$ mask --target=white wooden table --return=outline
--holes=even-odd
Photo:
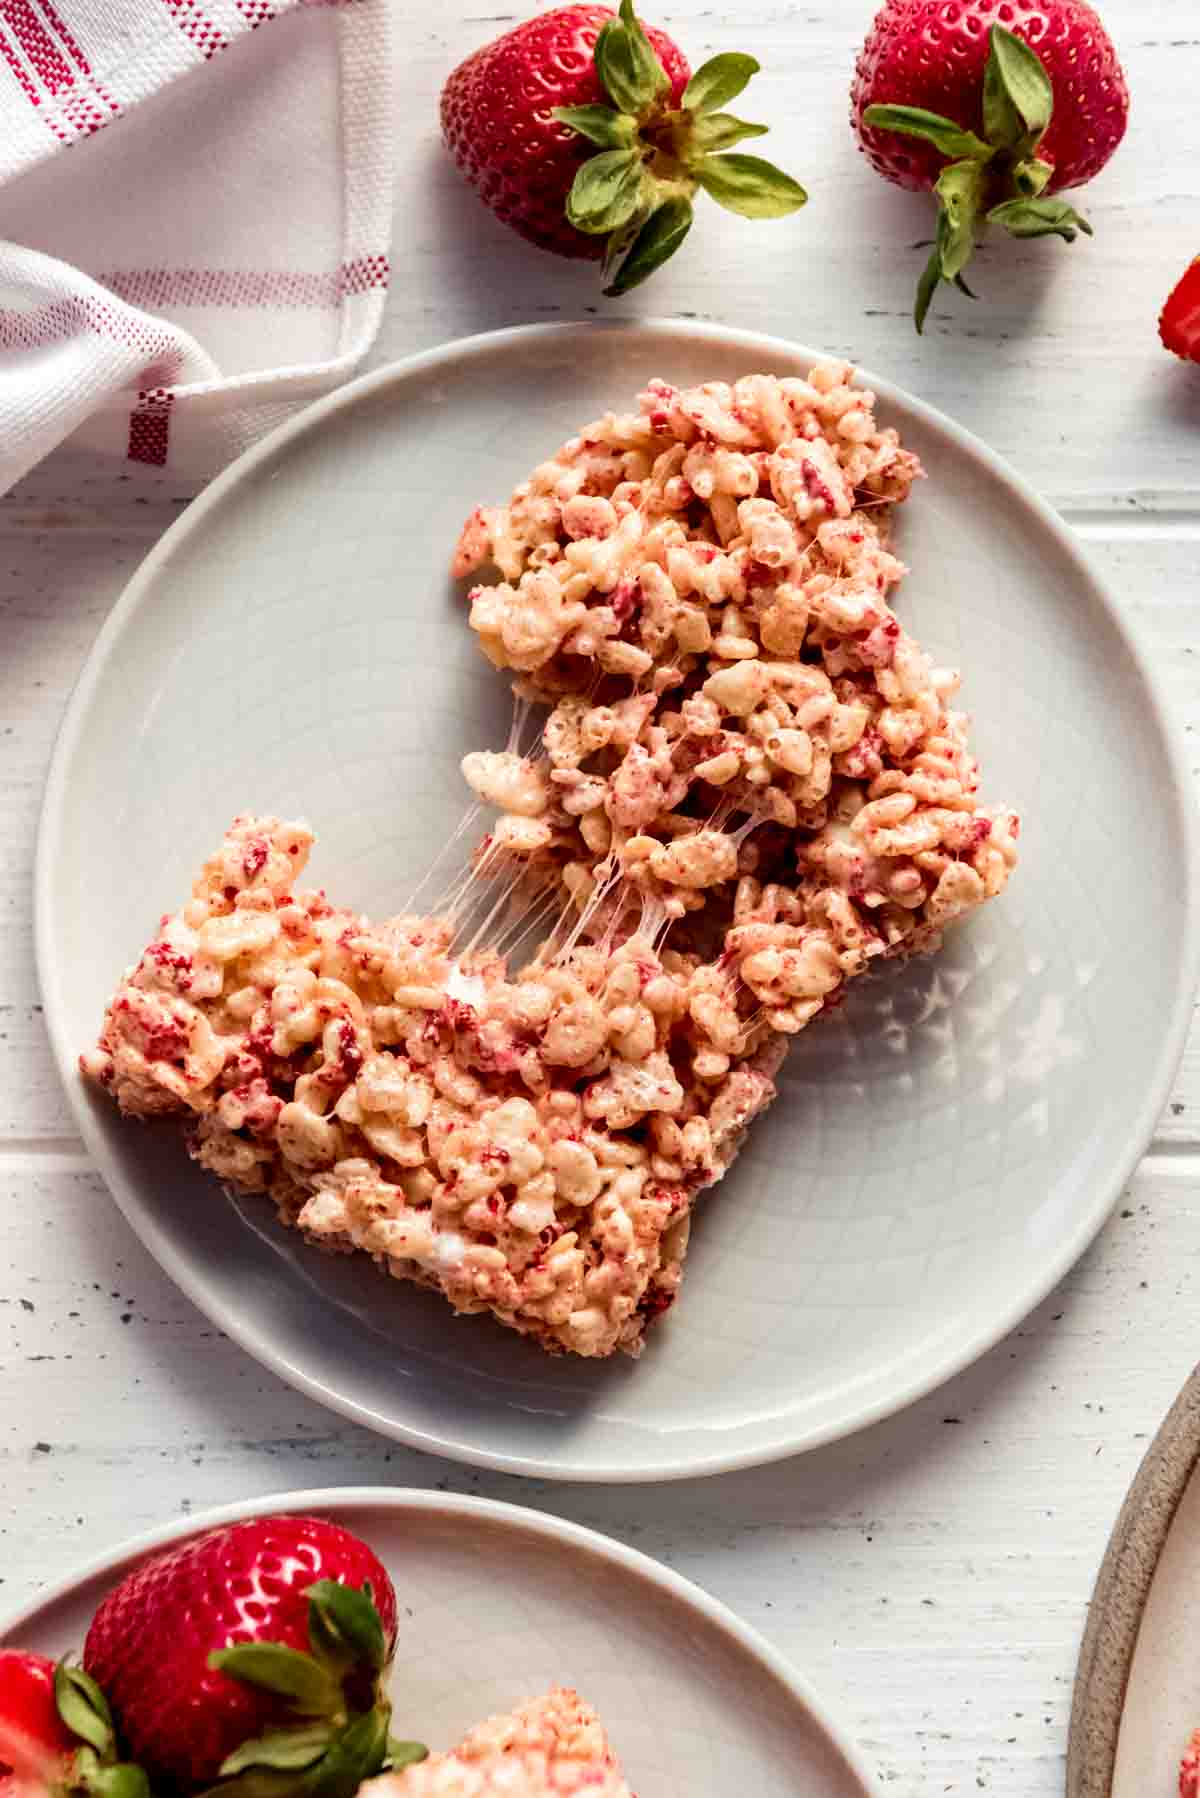
[[[556,1510],[640,1546],[699,1581],[763,1631],[837,1704],[897,1795],[988,1789],[1035,1798],[1060,1792],[1076,1645],[1107,1532],[1138,1457],[1200,1349],[1195,1250],[1200,1212],[1200,1035],[1193,1042],[1153,1148],[1101,1238],[1050,1300],[982,1362],[912,1410],[845,1443],[768,1469],[652,1490],[559,1487],[470,1472],[391,1445],[330,1416],[262,1372],[178,1295],[129,1232],[76,1141],[43,1033],[32,961],[29,872],[45,767],[65,701],[98,627],[129,574],[190,496],[172,478],[60,452],[0,503],[0,1612],[120,1536],[196,1508],[297,1485],[388,1482],[488,1494]],[[1179,0],[1105,0],[1135,96],[1132,130],[1117,160],[1087,195],[1095,242],[997,246],[974,270],[983,301],[940,300],[923,342],[909,326],[910,295],[930,217],[925,202],[879,184],[855,150],[846,122],[846,85],[874,0],[749,0],[729,25],[702,0],[667,0],[652,16],[674,31],[697,62],[717,47],[753,49],[764,65],[746,112],[776,122],[767,150],[811,187],[809,209],[792,223],[750,226],[706,206],[690,245],[651,286],[613,309],[719,318],[850,354],[949,411],[1008,457],[1065,512],[1129,608],[1189,733],[1200,718],[1200,376],[1161,353],[1154,328],[1160,300],[1200,243],[1200,24]],[[449,167],[436,142],[436,92],[447,69],[511,15],[399,0],[405,74],[394,284],[377,363],[461,333],[602,309],[590,268],[546,259],[491,223]]]

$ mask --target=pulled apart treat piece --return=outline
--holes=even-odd
[[[534,962],[509,979],[502,959],[489,951],[455,959],[450,921],[404,916],[379,924],[331,905],[322,892],[291,892],[312,840],[307,826],[242,816],[202,873],[184,910],[169,918],[110,1003],[98,1046],[81,1064],[132,1117],[174,1113],[186,1119],[194,1158],[235,1189],[270,1193],[284,1219],[325,1249],[365,1251],[392,1275],[441,1289],[458,1312],[486,1311],[549,1348],[593,1356],[640,1348],[646,1325],[670,1306],[678,1287],[693,1198],[731,1163],[751,1119],[772,1099],[780,1051],[764,1027],[722,1033],[723,1051],[706,1028],[707,973],[694,957],[663,951],[635,934],[608,951],[583,943],[552,965]]]
[[[982,807],[965,715],[952,707],[958,674],[936,666],[904,629],[886,597],[905,571],[887,545],[887,517],[922,471],[893,430],[876,425],[873,393],[854,387],[847,364],[818,365],[807,380],[758,376],[686,390],[651,381],[634,415],[609,415],[587,427],[515,490],[507,506],[477,510],[466,523],[454,567],[465,574],[493,562],[504,579],[470,591],[471,621],[490,660],[518,674],[517,694],[551,706],[537,756],[466,757],[464,774],[479,796],[504,814],[481,854],[481,869],[527,867],[532,881],[561,880],[593,937],[653,904],[670,920],[673,947],[721,945],[715,984],[723,995],[750,989],[776,1030],[797,1031],[870,960],[937,948],[943,926],[1001,890],[1016,859],[1017,818],[1008,809]]]
[[[458,1312],[485,1311],[553,1351],[639,1353],[646,1329],[675,1299],[695,1196],[729,1167],[751,1119],[769,1103],[788,1039],[833,1005],[874,962],[937,948],[943,928],[1001,891],[1016,860],[1017,817],[981,804],[954,672],[934,667],[887,603],[903,569],[888,547],[886,515],[921,471],[841,363],[797,380],[759,376],[683,390],[652,381],[636,414],[591,424],[499,506],[473,513],[454,564],[461,574],[494,562],[504,579],[471,591],[471,622],[490,661],[516,674],[517,718],[507,746],[465,756],[465,781],[498,815],[464,888],[431,915],[374,923],[293,887],[312,841],[307,827],[243,817],[111,1002],[98,1050],[82,1062],[130,1114],[189,1117],[193,1154],[233,1187],[271,1193],[283,1218],[326,1249],[363,1250],[394,1275],[440,1288]],[[524,939],[532,919],[550,928],[533,961],[511,973],[499,944]],[[548,708],[536,749],[519,748],[530,703]],[[473,936],[463,924],[481,890],[490,909]]]
[[[383,1775],[361,1787],[361,1798],[633,1798],[595,1711],[573,1691],[560,1687],[526,1703],[511,1714],[493,1717],[472,1730],[453,1752],[434,1755],[400,1773]]]

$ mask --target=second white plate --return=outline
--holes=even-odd
[[[879,1789],[857,1754],[811,1691],[764,1642],[702,1591],[634,1551],[573,1524],[489,1501],[411,1491],[348,1489],[292,1493],[197,1516],[118,1548],[5,1623],[0,1642],[55,1656],[80,1649],[97,1602],[136,1561],[167,1544],[242,1517],[284,1512],[317,1513],[345,1525],[371,1544],[398,1589],[401,1630],[391,1688],[397,1732],[442,1748],[452,1746],[474,1724],[559,1684],[575,1686],[599,1711],[635,1790],[648,1798],[724,1798],[737,1791],[759,1798],[879,1798]]]
[[[913,1400],[995,1342],[1054,1284],[1097,1230],[1152,1131],[1181,1047],[1195,981],[1197,937],[1188,781],[1152,685],[1118,614],[1060,521],[983,446],[915,400],[877,382],[881,414],[923,458],[930,477],[902,513],[898,547],[912,571],[897,604],[937,659],[962,666],[989,798],[1017,805],[1024,817],[1023,863],[1003,898],[949,937],[941,958],[859,983],[843,1010],[799,1037],[779,1099],[723,1187],[702,1201],[682,1299],[639,1363],[557,1364],[483,1319],[453,1320],[440,1299],[310,1251],[275,1226],[265,1205],[232,1206],[160,1131],[127,1126],[74,1072],[114,983],[240,809],[308,815],[319,834],[312,874],[341,901],[380,913],[402,907],[465,808],[458,758],[507,735],[508,687],[480,657],[445,569],[460,523],[475,502],[496,500],[587,418],[631,399],[653,374],[679,382],[808,369],[813,353],[749,334],[675,323],[532,328],[453,345],[351,386],[249,453],[210,488],[149,557],[102,632],[71,706],[48,785],[37,880],[38,951],[48,1024],[85,1140],[128,1219],[169,1272],[220,1327],[306,1392],[381,1431],[442,1453],[511,1470],[573,1479],[657,1479],[749,1464],[833,1438]]]

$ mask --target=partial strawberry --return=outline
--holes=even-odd
[[[20,1651],[0,1651],[0,1798],[10,1798],[24,1778],[44,1776],[47,1769],[55,1771],[78,1744],[59,1717],[54,1692],[54,1663],[42,1656]]]
[[[1159,326],[1161,340],[1167,349],[1185,360],[1200,362],[1200,258],[1196,258],[1188,267],[1170,294],[1160,315]]]
[[[939,203],[937,242],[918,286],[915,317],[921,331],[934,293],[944,280],[968,293],[962,273],[989,222],[1020,238],[1056,234],[1069,243],[1092,227],[1073,206],[1052,196],[1090,181],[1106,164],[1125,135],[1129,104],[1128,88],[1115,48],[1087,0],[885,0],[859,57],[851,96],[852,122],[864,151],[883,177],[907,189],[934,189]]]
[[[1200,1798],[1200,1729],[1193,1733],[1180,1766],[1178,1790],[1180,1798]]]
[[[0,1798],[17,1798],[22,1791],[33,1790],[58,1798],[149,1798],[149,1786],[142,1768],[117,1762],[115,1733],[111,1712],[100,1688],[82,1670],[28,1651],[0,1651]]]
[[[683,53],[664,32],[642,26],[630,0],[622,0],[618,16],[599,4],[570,5],[529,20],[473,54],[451,73],[442,92],[441,117],[444,140],[459,169],[495,214],[539,247],[567,257],[604,258],[607,295],[627,292],[664,263],[691,229],[695,191],[701,187],[726,208],[749,218],[781,218],[804,204],[807,196],[799,184],[760,157],[730,152],[733,145],[767,130],[723,111],[761,67],[753,57],[735,52],[714,57],[692,75]]]
[[[384,1567],[365,1544],[337,1524],[311,1517],[271,1517],[249,1520],[209,1532],[140,1564],[101,1602],[88,1633],[83,1664],[108,1693],[123,1740],[159,1791],[184,1793],[214,1785],[233,1798],[351,1798],[360,1783],[386,1766],[424,1757],[421,1746],[389,1741],[390,1704],[383,1689],[396,1638],[396,1597]]]

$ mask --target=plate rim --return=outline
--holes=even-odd
[[[208,1302],[170,1236],[132,1189],[126,1194],[77,1073],[78,1047],[68,1040],[51,934],[52,888],[68,771],[90,703],[107,668],[112,650],[176,549],[239,485],[282,450],[382,390],[403,385],[442,365],[486,357],[511,347],[584,333],[637,338],[663,334],[715,342],[759,356],[818,362],[828,355],[785,338],[705,321],[656,316],[629,320],[578,320],[514,326],[451,340],[375,369],[307,406],[242,453],[196,496],[143,559],[109,612],[81,668],[56,736],[39,816],[33,880],[35,961],[53,1059],[90,1161],[140,1241],[187,1298],[257,1362],[326,1408],[391,1439],[458,1462],[528,1477],[601,1483],[653,1483],[722,1473],[773,1462],[839,1440],[904,1410],[971,1365],[1012,1331],[1054,1288],[1098,1234],[1152,1138],[1182,1056],[1200,977],[1200,825],[1182,738],[1159,681],[1106,579],[1097,572],[1072,530],[1014,467],[973,433],[907,390],[854,364],[858,382],[876,391],[884,405],[899,404],[1006,485],[1046,530],[1081,580],[1094,591],[1146,693],[1147,724],[1157,729],[1171,783],[1161,802],[1172,807],[1183,848],[1182,891],[1183,939],[1175,1006],[1128,1137],[1128,1147],[1070,1233],[986,1324],[933,1351],[888,1393],[843,1407],[836,1417],[809,1426],[789,1422],[785,1412],[752,1443],[737,1448],[713,1446],[681,1457],[667,1438],[639,1461],[620,1454],[589,1465],[485,1448],[443,1430],[382,1417],[364,1402],[332,1388],[280,1350],[234,1308]]]
[[[1068,1736],[1066,1798],[1110,1798],[1130,1674],[1153,1581],[1180,1503],[1200,1460],[1200,1370],[1198,1366],[1188,1377],[1143,1456],[1118,1513],[1091,1594],[1077,1663]]]
[[[0,1648],[51,1607],[74,1596],[79,1588],[158,1549],[223,1525],[275,1513],[326,1514],[372,1506],[406,1516],[418,1512],[451,1519],[488,1518],[507,1529],[520,1529],[556,1547],[587,1551],[667,1594],[734,1641],[788,1691],[793,1701],[807,1711],[844,1759],[867,1798],[883,1798],[880,1778],[839,1716],[783,1654],[723,1602],[672,1569],[612,1536],[538,1508],[479,1496],[432,1491],[422,1488],[367,1485],[299,1489],[208,1508],[125,1538],[47,1586],[24,1605],[0,1618]]]

